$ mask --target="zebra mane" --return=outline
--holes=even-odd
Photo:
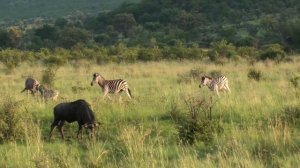
[[[98,73],[94,73],[93,76],[95,77],[96,76],[100,76],[104,81],[105,79],[102,75]]]
[[[210,79],[211,81],[212,79],[212,77],[208,76],[207,77],[206,75],[202,77],[202,81],[206,78]]]

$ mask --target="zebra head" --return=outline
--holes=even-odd
[[[202,86],[205,86],[211,82],[212,78],[208,76],[202,76],[201,81],[201,83],[199,85],[200,89]]]
[[[105,79],[98,73],[94,73],[93,76],[93,78],[91,82],[91,86],[93,86],[94,83],[100,83],[98,82]]]

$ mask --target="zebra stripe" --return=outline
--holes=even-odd
[[[212,78],[208,76],[204,76],[201,78],[201,82],[199,86],[199,87],[203,86],[207,86],[211,91],[215,91],[219,97],[219,91],[222,90],[226,90],[230,92],[231,92],[228,84],[228,79],[224,76],[220,76],[216,78]]]
[[[112,94],[115,93],[119,93],[123,91],[125,91],[129,98],[131,99],[132,97],[131,92],[128,86],[126,81],[122,79],[110,80],[105,80],[105,78],[98,73],[94,73],[93,76],[93,78],[91,83],[92,87],[94,83],[98,83],[99,85],[102,89],[104,93],[104,95],[103,97],[107,96],[108,93]]]

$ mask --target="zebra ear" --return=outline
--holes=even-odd
[[[205,79],[205,77],[203,75],[201,79],[203,82]]]

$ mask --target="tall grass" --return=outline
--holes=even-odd
[[[29,65],[23,64],[16,68],[13,74],[4,72],[0,66],[1,79],[0,90],[1,95],[10,95],[0,100],[1,114],[13,111],[17,114],[13,120],[18,131],[15,132],[17,138],[3,138],[0,147],[0,167],[205,167],[299,167],[300,148],[299,127],[298,120],[291,119],[296,112],[290,112],[285,109],[299,109],[299,98],[295,94],[295,89],[290,83],[290,71],[296,75],[300,75],[299,62],[295,57],[294,62],[275,64],[256,63],[252,66],[245,63],[230,63],[223,65],[217,65],[208,63],[187,61],[149,62],[145,63],[96,65],[90,62],[88,68],[80,66],[76,69],[71,65],[59,68],[56,72],[55,88],[61,92],[61,98],[56,102],[40,102],[38,96],[28,96],[20,93],[24,86],[24,79],[30,75],[38,79],[42,79],[44,67],[37,66],[34,72]],[[97,131],[95,138],[90,140],[87,135],[80,139],[76,139],[77,123],[65,124],[66,141],[61,140],[59,133],[55,130],[51,141],[47,139],[53,116],[53,107],[60,102],[77,100],[75,99],[85,99],[90,103],[98,121],[103,124]],[[185,101],[188,96],[212,97],[215,102],[211,112],[211,117],[217,121],[222,130],[221,133],[217,131],[210,134],[210,144],[197,139],[193,144],[181,144],[178,129],[178,120],[190,111]],[[177,82],[185,74],[190,74],[195,69],[200,69],[202,74],[210,74],[216,72],[221,72],[228,77],[232,93],[220,93],[220,98],[216,97],[208,88],[198,88],[199,81],[191,75],[189,82]],[[107,79],[113,79],[124,78],[128,83],[134,96],[134,100],[129,100],[125,94],[121,94],[123,98],[120,103],[118,94],[111,96],[113,100],[103,99],[100,86],[89,86],[94,72],[100,73]],[[248,78],[249,69],[255,69],[262,72],[261,80],[257,81]],[[15,102],[22,102],[15,108],[7,108]],[[10,101],[6,98],[10,96]],[[74,87],[78,88],[75,92]]]

